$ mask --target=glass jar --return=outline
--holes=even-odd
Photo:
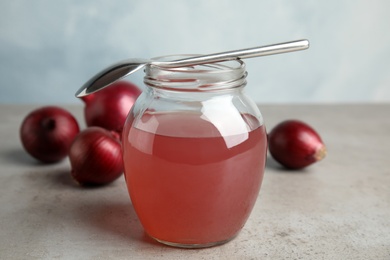
[[[146,66],[144,81],[146,89],[137,100],[129,114],[123,130],[122,140],[125,178],[133,206],[146,233],[159,242],[173,246],[191,248],[207,247],[224,243],[235,237],[243,227],[250,214],[257,198],[263,177],[267,150],[267,138],[262,116],[255,103],[243,93],[247,75],[244,62],[236,60],[225,62],[178,68],[163,68],[152,65]]]

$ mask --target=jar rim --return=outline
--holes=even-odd
[[[245,63],[239,59],[225,61],[192,66],[174,67],[172,68],[159,66],[154,64],[148,64],[145,69],[144,83],[149,86],[157,88],[167,89],[179,91],[214,91],[224,89],[230,89],[246,85],[246,74]],[[152,61],[166,61],[197,56],[198,55],[182,54],[180,55],[171,55],[152,58]]]

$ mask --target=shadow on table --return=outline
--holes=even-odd
[[[266,167],[264,168],[269,169],[270,169],[276,172],[283,173],[289,173],[294,174],[303,173],[307,173],[307,169],[305,168],[297,170],[285,168],[279,163],[270,155],[268,154],[267,156]]]
[[[266,164],[266,168],[268,168],[276,170],[284,170],[284,169],[278,162],[273,159],[273,157],[268,154],[267,157]]]
[[[32,157],[25,151],[21,148],[19,149],[15,149],[3,151],[2,156],[3,157],[9,162],[16,164],[29,165],[39,165],[43,164],[39,162]]]
[[[86,209],[79,209],[79,217],[84,221],[86,225],[103,232],[115,235],[126,241],[133,243],[138,242],[150,244],[161,245],[149,237],[144,231],[140,223],[131,203],[109,202],[108,201],[103,203],[96,203],[92,205],[88,205]]]

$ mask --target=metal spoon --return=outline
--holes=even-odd
[[[305,40],[300,40],[275,44],[251,48],[206,55],[197,56],[178,60],[168,61],[154,61],[146,59],[142,59],[134,58],[121,61],[108,67],[97,74],[84,84],[76,93],[76,97],[82,97],[97,91],[113,83],[118,80],[131,74],[139,70],[149,64],[168,68],[189,66],[238,59],[242,59],[276,54],[302,50],[309,48],[309,41],[304,39]]]

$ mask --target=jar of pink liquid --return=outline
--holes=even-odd
[[[258,196],[264,172],[267,148],[267,137],[262,116],[257,106],[244,92],[247,74],[244,62],[237,60],[224,62],[177,68],[166,68],[150,65],[146,67],[144,80],[146,89],[137,100],[128,116],[122,136],[125,177],[130,197],[136,213],[144,229],[149,236],[162,243],[176,247],[195,248],[207,247],[222,244],[234,238],[244,226],[253,208]]]

